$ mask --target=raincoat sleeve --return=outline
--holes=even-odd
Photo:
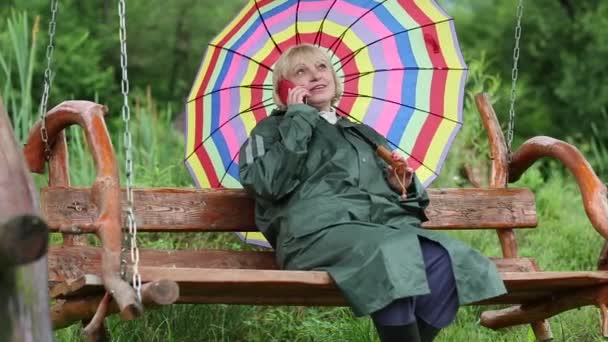
[[[298,176],[308,156],[308,145],[319,118],[318,111],[314,108],[304,104],[289,105],[289,107],[281,120],[278,116],[273,116],[261,122],[253,129],[249,138],[241,147],[239,159],[240,171],[240,180],[243,187],[256,196],[271,201],[277,201],[289,194],[301,183]]]

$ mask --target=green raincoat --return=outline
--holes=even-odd
[[[334,126],[321,118],[317,109],[304,104],[290,105],[287,111],[275,111],[252,130],[250,137],[240,150],[240,177],[242,185],[256,198],[256,224],[275,249],[278,263],[283,269],[310,270],[325,270],[331,275],[357,316],[369,314],[384,307],[399,298],[427,294],[429,290],[418,236],[422,236],[441,244],[449,252],[456,281],[460,305],[496,296],[505,293],[505,288],[494,264],[481,254],[462,243],[441,233],[421,228],[421,222],[428,220],[423,212],[429,201],[427,194],[416,177],[408,189],[408,197],[404,199],[390,187],[385,178],[387,164],[377,156],[372,147],[353,132],[355,128],[377,144],[388,147],[385,139],[371,128],[342,118]]]

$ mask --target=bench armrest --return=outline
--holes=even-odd
[[[84,130],[86,139],[95,164],[96,172],[96,178],[93,184],[93,191],[92,198],[99,209],[99,215],[88,229],[94,230],[101,240],[104,251],[102,262],[104,284],[108,292],[112,293],[121,310],[121,314],[126,318],[141,314],[141,306],[134,291],[128,283],[120,278],[120,259],[122,239],[121,224],[121,197],[118,168],[114,151],[103,117],[108,111],[107,107],[88,101],[65,101],[49,111],[46,117],[46,127],[48,134],[48,141],[51,146],[61,137],[60,133],[66,128],[72,125],[78,125]],[[40,173],[44,172],[45,162],[45,147],[40,133],[41,123],[39,120],[31,130],[24,151],[25,156],[31,171]],[[64,173],[61,177],[68,177]],[[59,173],[68,172],[64,170]]]
[[[545,136],[537,136],[526,141],[512,154],[512,158],[509,164],[509,182],[517,181],[526,170],[537,160],[543,157],[552,157],[562,162],[575,178],[581,192],[585,210],[591,223],[601,236],[608,240],[608,191],[606,186],[598,177],[588,162],[575,146],[560,140]],[[605,246],[600,257],[599,264],[600,268],[608,264],[608,250]]]

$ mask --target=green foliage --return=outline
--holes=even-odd
[[[133,1],[129,3],[128,10],[129,53],[132,57],[129,61],[130,72],[136,87],[150,87],[162,103],[169,102],[180,105],[184,103],[209,42],[228,22],[244,4],[245,0],[238,0],[219,2],[212,0],[195,1],[191,0],[176,0],[169,3],[162,0],[153,0],[149,1]],[[118,56],[117,49],[114,54]]]
[[[134,105],[131,105],[131,119],[130,128],[132,135],[133,156],[134,164],[134,181],[136,186],[165,186],[170,185],[180,187],[192,186],[192,181],[183,162],[184,140],[183,135],[174,128],[171,119],[172,110],[170,106],[160,111],[148,88],[146,95],[136,90],[132,96]],[[111,117],[113,132],[113,143],[116,148],[120,167],[124,168],[125,153],[124,148],[124,125],[120,112],[117,108]]]
[[[6,31],[0,34],[0,46],[6,46],[8,49],[0,49],[0,92],[12,122],[16,137],[19,142],[23,143],[35,119],[32,102],[32,86],[33,70],[36,63],[35,57],[36,53],[37,21],[33,29],[30,28],[27,14],[11,11],[5,22],[0,21],[0,27],[6,27]]]
[[[159,103],[169,103],[178,110],[171,113],[172,117],[180,112],[209,41],[218,33],[243,5],[245,1],[241,0],[218,3],[211,1],[176,0],[169,3],[161,0],[142,1],[138,0],[127,2],[128,72],[131,90],[151,88]],[[105,0],[90,1],[62,0],[58,6],[53,67],[56,76],[50,98],[50,107],[66,99],[90,99],[99,98],[112,109],[118,109],[122,103],[120,91],[121,72],[117,7],[115,1]],[[0,19],[6,15],[11,7],[41,16],[39,46],[47,47],[48,41],[47,33],[50,16],[49,2],[44,0],[16,1],[6,0],[8,6],[0,9]],[[42,74],[47,63],[39,63],[34,71],[33,94],[39,94],[42,89]],[[46,49],[40,49],[36,56],[37,60],[44,61]],[[0,40],[0,51],[4,51],[5,44]]]
[[[608,41],[605,33],[608,28],[608,2],[595,0],[571,1],[541,0],[537,1],[524,1],[517,93],[516,112],[516,132],[520,138],[536,135],[549,135],[562,139],[580,133],[588,140],[591,122],[601,122],[601,112],[606,109],[607,86],[603,80],[608,76],[604,61],[608,58]],[[508,1],[462,0],[451,5],[463,51],[486,51],[490,63],[488,72],[510,81],[512,65],[517,2]],[[501,90],[501,100],[495,104],[501,122],[506,122],[505,117],[508,112],[510,83],[505,83]],[[608,135],[604,129],[599,138],[601,143],[607,145]],[[571,3],[571,11],[566,3]]]

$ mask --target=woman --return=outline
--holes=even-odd
[[[276,250],[277,261],[282,268],[302,270],[324,270],[329,273],[357,316],[370,314],[382,341],[432,341],[440,329],[452,322],[460,305],[496,296],[506,292],[494,265],[485,257],[463,244],[440,233],[421,229],[421,223],[427,219],[423,211],[429,201],[425,191],[410,169],[405,179],[398,179],[387,164],[376,155],[369,141],[387,147],[387,141],[370,127],[337,117],[332,107],[340,97],[341,86],[327,54],[313,45],[303,44],[287,49],[276,63],[273,80],[275,101],[279,108],[255,127],[240,152],[240,178],[243,185],[256,199],[256,224]],[[295,84],[284,101],[279,98],[278,84],[285,78]],[[393,152],[392,158],[406,164],[404,157]]]

